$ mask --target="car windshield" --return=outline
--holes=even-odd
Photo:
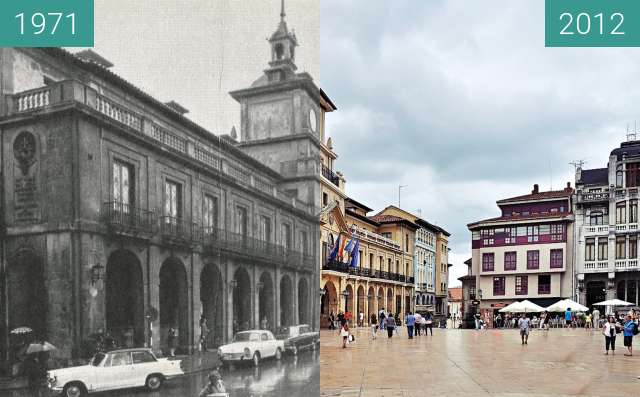
[[[105,354],[103,353],[98,353],[97,352],[91,361],[91,365],[94,366],[99,366],[102,361],[104,360],[105,356]]]
[[[241,332],[236,334],[234,338],[234,342],[255,341],[260,339],[259,334],[250,332]]]

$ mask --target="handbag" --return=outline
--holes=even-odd
[[[350,334],[348,338],[349,342],[355,342],[355,336],[352,334]]]

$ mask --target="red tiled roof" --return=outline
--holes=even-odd
[[[534,193],[514,197],[500,200],[496,202],[498,204],[517,201],[532,201],[537,200],[569,198],[573,194],[573,189],[564,189],[559,191],[550,191]]]
[[[533,214],[525,216],[519,215],[502,216],[478,221],[471,223],[467,225],[469,228],[483,223],[490,223],[509,222],[507,221],[516,222],[530,220],[550,218],[562,218],[566,217],[570,215],[570,213],[547,213],[543,214]]]
[[[456,287],[452,288],[448,288],[450,300],[455,301],[461,301],[462,299],[462,287]]]

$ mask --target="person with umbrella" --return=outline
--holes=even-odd
[[[38,343],[31,343],[26,351],[27,357],[24,362],[26,375],[28,380],[28,387],[33,397],[41,397],[41,388],[46,384],[47,378],[47,368],[48,352],[56,349],[56,347],[45,341]]]

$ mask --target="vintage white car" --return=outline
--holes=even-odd
[[[218,355],[223,364],[228,364],[231,362],[237,362],[250,361],[257,367],[262,359],[274,356],[276,360],[280,360],[284,351],[284,341],[276,339],[270,331],[266,330],[252,330],[239,332],[235,335],[232,343],[218,347]]]
[[[110,351],[106,353],[97,353],[92,359],[88,365],[58,369],[48,371],[49,389],[55,393],[61,393],[66,397],[76,397],[85,396],[89,393],[135,387],[145,386],[150,390],[156,390],[160,389],[164,381],[184,374],[180,366],[181,360],[169,360],[165,358],[156,358],[150,349],[142,348]]]

